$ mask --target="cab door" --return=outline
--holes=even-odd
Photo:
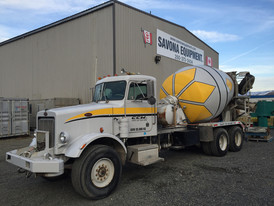
[[[148,91],[147,82],[143,81],[144,82],[137,82],[131,81],[130,83],[129,81],[129,86],[125,109],[126,116],[129,122],[129,137],[146,136],[153,135],[152,133],[154,132],[156,123],[156,112],[155,105],[150,105],[148,102]]]

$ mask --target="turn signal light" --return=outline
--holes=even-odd
[[[86,144],[83,144],[81,148],[79,149],[83,150],[86,146]]]
[[[103,127],[100,128],[100,133],[103,133],[104,131]]]

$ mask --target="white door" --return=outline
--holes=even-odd
[[[129,121],[129,137],[144,136],[151,135],[149,134],[155,124],[156,118],[156,114],[155,107],[154,105],[150,105],[147,100],[148,99],[147,94],[147,83],[145,82],[129,82],[129,87],[125,108],[126,106],[126,115]]]

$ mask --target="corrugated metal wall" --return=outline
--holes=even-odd
[[[0,47],[0,65],[1,69],[0,82],[0,96],[35,99],[44,99],[58,97],[71,97],[80,98],[82,102],[88,102],[90,98],[90,89],[95,83],[96,78],[95,75],[100,76],[107,74],[112,74],[113,62],[113,45],[112,22],[112,7],[107,7],[82,17],[32,35],[25,38],[4,45]]]

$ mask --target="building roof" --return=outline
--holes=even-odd
[[[191,32],[184,27],[180,25],[174,23],[159,17],[143,11],[116,0],[111,0],[109,1],[96,6],[83,11],[73,15],[57,21],[52,23],[36,29],[25,33],[7,40],[2,42],[0,42],[0,47],[4,45],[15,41],[20,39],[24,39],[24,38],[51,28],[67,22],[81,17],[89,14],[93,12],[112,5],[116,3],[127,7],[152,17],[166,22],[174,25],[178,27],[180,27],[184,29],[188,32],[194,37],[201,41],[202,42],[217,53],[219,53],[217,51],[212,48],[207,44],[196,36]]]

